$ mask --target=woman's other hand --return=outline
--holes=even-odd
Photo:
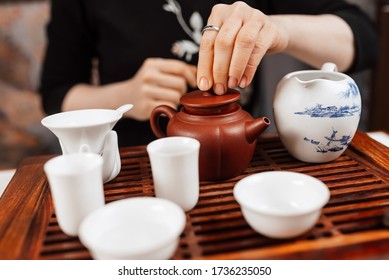
[[[127,81],[123,82],[122,98],[129,100],[126,102],[134,105],[133,109],[128,112],[128,116],[138,120],[148,120],[151,113],[154,108],[160,105],[166,105],[177,108],[181,96],[187,92],[188,86],[196,87],[196,67],[178,60],[157,58],[148,58],[143,64],[134,77]]]
[[[153,109],[157,106],[162,105],[166,105],[177,108],[181,96],[187,92],[187,86],[196,87],[196,67],[181,61],[172,59],[154,58],[148,58],[144,62],[135,75],[130,79],[120,82],[100,86],[96,86],[85,84],[78,84],[71,88],[71,89],[65,97],[62,110],[65,111],[92,108],[100,108],[115,109],[124,104],[132,103],[135,106],[123,116],[141,121],[148,120]]]

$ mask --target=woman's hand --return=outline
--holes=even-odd
[[[194,87],[196,86],[196,67],[177,60],[157,58],[148,58],[143,64],[134,77],[127,81],[123,82],[122,98],[128,101],[122,103],[131,103],[135,106],[126,115],[138,120],[148,120],[153,109],[160,105],[166,105],[177,108],[181,96],[187,92],[187,85]]]
[[[201,40],[197,73],[197,84],[200,90],[209,90],[212,86],[215,93],[220,95],[226,93],[227,87],[232,88],[238,86],[244,88],[250,84],[258,66],[263,57],[266,53],[270,53],[283,51],[286,47],[288,43],[288,37],[286,32],[282,26],[260,11],[252,8],[243,2],[236,2],[231,5],[219,4],[214,6],[208,21],[207,25],[214,25],[220,28],[218,32],[211,30],[205,31]]]
[[[142,121],[148,120],[152,111],[155,107],[163,104],[176,108],[179,103],[180,97],[187,92],[187,85],[194,87],[196,86],[196,67],[175,59],[150,58],[145,60],[141,67],[133,77],[125,81],[99,86],[94,86],[87,84],[77,84],[70,89],[65,98],[62,107],[63,111],[92,108],[100,108],[115,109],[125,104],[131,103],[135,106],[124,115],[127,117]]]

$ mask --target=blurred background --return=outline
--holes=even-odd
[[[11,169],[16,167],[24,157],[50,152],[50,139],[45,139],[51,135],[45,128],[41,126],[40,121],[44,116],[40,103],[40,98],[37,92],[40,70],[45,48],[45,29],[49,16],[49,1],[0,1],[0,169]]]
[[[46,25],[49,19],[49,1],[44,0],[32,1],[0,1],[0,170],[10,170],[15,169],[23,158],[28,156],[58,152],[58,146],[56,138],[45,128],[40,124],[40,120],[44,117],[37,89],[40,71],[46,43],[45,32]],[[389,111],[388,104],[389,90],[385,89],[383,84],[384,80],[389,78],[389,60],[388,56],[389,48],[389,0],[348,0],[359,5],[378,23],[381,40],[380,45],[381,50],[379,63],[376,68],[353,75],[359,87],[363,97],[363,114],[359,129],[366,131],[389,130]],[[261,95],[263,97],[260,115],[272,116],[272,95],[279,80],[287,73],[308,67],[285,55],[276,55],[266,58],[261,66],[263,71],[275,73],[262,84]],[[275,130],[274,124],[271,129]]]

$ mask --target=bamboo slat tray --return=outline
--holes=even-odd
[[[202,182],[198,206],[187,214],[187,224],[174,259],[389,259],[389,230],[383,215],[389,211],[389,149],[358,131],[351,145],[342,156],[335,161],[323,164],[310,164],[298,161],[290,156],[275,134],[265,134],[259,140],[254,158],[244,174],[231,180],[215,183]],[[56,221],[48,186],[42,166],[50,157],[29,157],[20,166],[0,200],[0,259],[89,259],[90,255],[77,238],[71,238],[62,233]],[[232,194],[233,187],[238,180],[250,174],[273,170],[287,170],[300,172],[311,175],[323,181],[331,190],[331,199],[324,209],[321,217],[314,228],[304,235],[294,239],[282,240],[269,239],[253,231],[244,220],[241,211]],[[122,169],[118,177],[105,185],[106,203],[129,197],[154,195],[149,159],[144,146],[140,147],[121,149]]]

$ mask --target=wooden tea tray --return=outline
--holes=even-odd
[[[308,164],[292,158],[285,149],[276,134],[263,134],[259,140],[254,158],[244,174],[231,180],[215,183],[203,182],[201,185],[199,204],[187,214],[187,224],[174,259],[389,259],[389,226],[383,221],[384,213],[389,211],[389,149],[370,138],[362,132],[357,133],[350,146],[342,156],[333,162],[321,164]],[[77,238],[71,238],[62,233],[56,221],[48,186],[43,170],[43,165],[50,157],[30,157],[21,164],[0,200],[0,259],[89,259],[90,255]],[[253,231],[244,220],[239,207],[232,194],[233,187],[238,180],[250,174],[273,170],[287,170],[300,172],[311,175],[323,181],[331,190],[331,198],[316,226],[306,234],[297,238],[286,240],[269,239]],[[154,195],[149,159],[144,146],[121,149],[122,169],[118,177],[105,185],[106,202],[131,197]]]

